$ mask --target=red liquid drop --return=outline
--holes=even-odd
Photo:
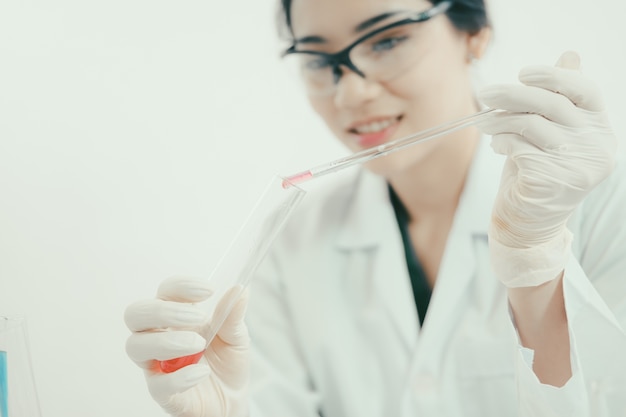
[[[170,373],[189,365],[198,363],[204,352],[204,351],[195,354],[181,357],[164,361],[156,361],[158,365],[159,370],[164,373]]]
[[[309,179],[313,176],[311,172],[307,171],[293,176],[283,181],[282,186],[285,189],[289,188],[290,186],[295,185],[301,182]]]

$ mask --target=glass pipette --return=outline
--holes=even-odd
[[[358,152],[346,157],[341,158],[286,177],[283,183],[284,188],[310,180],[357,164],[361,164],[414,144],[427,141],[453,132],[473,125],[486,118],[490,113],[497,112],[496,109],[486,109],[469,116],[442,124],[387,143]]]

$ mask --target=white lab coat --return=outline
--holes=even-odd
[[[518,345],[517,335],[508,310],[506,291],[491,272],[487,239],[487,232],[492,205],[498,188],[503,158],[493,153],[485,139],[476,154],[450,233],[424,325],[420,328],[404,254],[403,245],[385,180],[366,171],[334,177],[335,186],[307,194],[302,207],[287,226],[251,284],[251,300],[247,317],[253,345],[251,396],[253,416],[276,417],[413,417],[589,416],[599,416],[590,406],[596,407],[593,391],[614,376],[626,376],[626,284],[626,180],[620,170],[594,190],[568,224],[574,236],[573,254],[565,272],[564,289],[572,343],[573,378],[561,389],[540,384],[531,369],[532,352]]]

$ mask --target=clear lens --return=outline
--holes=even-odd
[[[286,60],[290,61],[288,64],[296,67],[300,77],[303,83],[308,92],[314,94],[329,94],[334,91],[335,86],[332,67],[325,56],[314,54],[299,53],[286,56]]]
[[[420,27],[416,24],[406,24],[391,28],[372,37],[357,45],[351,52],[350,57],[352,62],[365,74],[367,78],[376,81],[389,81],[405,71],[416,62],[419,49],[419,38],[418,34]]]
[[[405,71],[417,61],[420,45],[419,33],[421,25],[409,23],[388,29],[373,36],[356,45],[350,52],[349,56],[352,63],[364,74],[367,79],[375,82],[388,81],[396,77]],[[291,61],[290,65],[296,65],[307,90],[311,94],[317,95],[332,94],[336,87],[332,64],[327,56],[313,53],[297,53],[288,55],[286,59]],[[345,66],[341,66],[341,72],[350,71]]]

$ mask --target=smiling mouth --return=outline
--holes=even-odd
[[[364,124],[351,128],[348,131],[351,133],[359,135],[367,135],[381,132],[388,128],[397,123],[401,120],[403,116],[401,115]]]

